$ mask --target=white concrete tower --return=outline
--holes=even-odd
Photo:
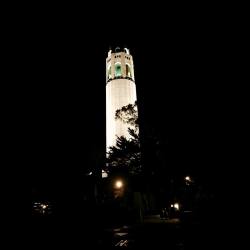
[[[134,74],[134,70],[133,59],[127,47],[122,50],[120,48],[116,48],[114,52],[110,50],[106,59],[106,151],[107,153],[110,146],[115,146],[117,137],[123,136],[129,138],[128,128],[129,126],[121,121],[115,119],[115,114],[118,109],[129,104],[134,104],[136,100],[136,90]]]

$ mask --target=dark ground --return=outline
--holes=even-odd
[[[63,247],[66,249],[114,249],[120,248],[137,249],[216,249],[220,236],[218,228],[219,224],[215,219],[211,218],[198,222],[194,220],[188,221],[179,221],[175,219],[166,220],[162,220],[158,217],[154,216],[148,217],[150,219],[145,219],[144,223],[125,226],[119,225],[112,225],[104,226],[102,218],[90,214],[82,217],[74,215],[70,218],[62,217],[33,217],[32,224],[32,234],[33,244],[40,247],[45,247],[49,246],[56,249]]]

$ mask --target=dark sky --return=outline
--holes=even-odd
[[[131,22],[125,26],[100,24],[94,24],[89,20],[82,17],[74,17],[72,13],[68,18],[44,18],[35,25],[29,42],[32,53],[31,64],[32,85],[30,90],[31,102],[31,120],[30,125],[33,138],[32,146],[34,151],[31,156],[33,164],[32,175],[32,186],[36,187],[45,185],[49,187],[65,182],[65,186],[86,170],[92,168],[95,161],[101,157],[105,149],[105,60],[109,47],[124,46],[129,48],[134,58],[136,81],[140,114],[144,129],[153,129],[165,145],[169,168],[184,169],[200,174],[214,175],[220,163],[217,159],[222,143],[221,133],[223,128],[220,122],[223,116],[226,104],[221,101],[223,95],[222,78],[223,64],[225,59],[227,44],[224,38],[224,26],[211,19],[201,18],[180,19],[174,17],[156,21],[152,23],[146,17],[146,21],[138,20],[133,16]]]

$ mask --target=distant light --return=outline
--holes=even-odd
[[[179,205],[180,204],[176,203],[173,205],[176,210],[179,210]]]
[[[108,177],[108,173],[106,171],[102,170],[102,178],[107,178]]]
[[[173,203],[172,205],[171,203],[171,207],[174,207]]]
[[[123,185],[122,181],[118,180],[120,181],[116,181],[115,186],[117,188],[121,188]]]
[[[191,181],[191,180],[190,176],[186,176],[185,179],[187,181]]]
[[[48,208],[47,207],[47,205],[44,205],[44,204],[40,206],[44,209]]]
[[[92,175],[92,172],[89,172],[88,175]]]

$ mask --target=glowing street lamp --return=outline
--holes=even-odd
[[[177,210],[179,210],[179,203],[176,203],[172,206]]]
[[[121,180],[117,180],[115,183],[115,188],[118,188],[119,189],[123,187],[123,182]]]
[[[47,207],[47,205],[43,205],[45,204],[41,205],[42,209],[46,209]]]
[[[171,204],[170,207],[176,211],[179,211],[180,209],[180,204],[176,202],[176,203]]]
[[[41,210],[42,214],[45,214],[46,210],[48,206],[49,205],[44,204],[39,205],[41,206]]]
[[[193,183],[193,181],[191,177],[189,176],[185,176],[185,179],[184,177],[186,185],[189,185]]]

